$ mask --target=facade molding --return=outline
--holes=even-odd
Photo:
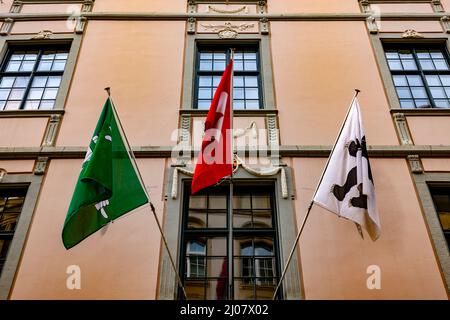
[[[52,159],[81,159],[85,157],[86,147],[81,146],[77,147],[42,146],[40,147],[0,147],[0,160],[22,159],[35,159],[39,157],[48,157]],[[377,158],[405,158],[409,155],[417,155],[421,157],[432,158],[441,158],[450,157],[450,146],[434,145],[401,145],[397,146],[368,146],[368,152],[369,156]],[[282,157],[328,157],[333,146],[282,145],[275,148],[237,148],[238,155],[254,156],[261,153],[265,156],[278,155]],[[171,158],[175,146],[136,146],[132,148],[133,152],[137,158]],[[199,149],[187,146],[183,151],[185,156],[197,156]]]
[[[409,165],[411,173],[418,174],[422,174],[424,170],[423,167],[422,163],[419,156],[417,155],[408,155],[407,158]]]
[[[399,138],[402,145],[412,145],[414,144],[411,136],[407,121],[405,115],[402,113],[394,113],[393,116],[395,124],[395,127]]]
[[[363,21],[372,16],[372,12],[366,13],[300,13],[278,14],[263,13],[255,14],[225,14],[189,12],[183,13],[122,13],[92,12],[81,12],[80,16],[95,20],[182,20],[186,21],[191,17],[201,20],[217,20],[221,21],[228,20],[257,20],[264,18],[275,21]],[[449,13],[443,12],[434,12],[432,13],[381,13],[377,18],[389,21],[438,21]],[[71,13],[0,13],[0,19],[12,18],[16,21],[49,20],[65,20],[71,17]]]

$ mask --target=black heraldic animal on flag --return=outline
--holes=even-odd
[[[380,234],[380,223],[376,204],[375,189],[366,144],[366,139],[363,127],[359,105],[357,98],[355,97],[341,132],[334,147],[320,184],[314,197],[314,203],[342,217],[355,222],[358,226],[358,230],[362,233],[361,227],[367,230],[372,240],[376,240]]]

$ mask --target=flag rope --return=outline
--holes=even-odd
[[[188,299],[186,292],[174,262],[173,257],[171,253],[168,245],[161,225],[156,213],[155,207],[151,201],[142,176],[140,171],[137,165],[136,159],[133,151],[132,150],[126,135],[114,104],[111,96],[110,87],[105,88],[108,95],[108,97],[111,103],[112,109],[119,125],[120,131],[124,138],[125,138],[125,142],[130,154],[134,164],[135,169],[138,174],[141,184],[147,196],[148,202],[150,206],[151,211],[155,219],[163,241],[165,247],[168,253],[169,259],[172,266],[176,275],[178,284],[181,288],[185,298]]]
[[[281,285],[293,256],[300,237],[304,228],[312,208],[317,191],[322,181],[330,160],[335,148],[337,142],[343,130],[345,124],[350,113],[353,103],[357,97],[360,91],[359,89],[355,89],[355,93],[348,109],[344,120],[342,124],[338,135],[334,143],[320,178],[319,182],[316,187],[311,201],[309,205],[305,216],[302,221],[301,225],[292,248],[290,252],[284,268],[281,276],[276,287],[273,295],[272,300],[275,300],[276,296]]]

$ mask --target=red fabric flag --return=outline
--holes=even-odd
[[[231,78],[233,70],[233,61],[230,61],[222,76],[221,80],[217,88],[208,113],[205,124],[205,132],[203,138],[202,144],[195,169],[191,187],[191,193],[193,194],[206,187],[210,186],[219,182],[222,178],[232,174],[232,153],[231,149],[232,141],[230,109],[231,105]]]

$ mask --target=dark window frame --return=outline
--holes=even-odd
[[[20,211],[17,216],[14,228],[14,230],[3,230],[0,224],[0,240],[9,241],[7,245],[6,252],[4,252],[4,258],[0,258],[0,277],[2,272],[3,266],[6,264],[8,252],[14,237],[22,212],[23,208],[26,198],[28,190],[29,185],[0,185],[0,199],[4,198],[8,199],[5,202],[5,206],[1,207],[0,205],[0,223],[3,219],[6,205],[7,205],[9,198],[18,197],[22,198],[22,201]],[[13,194],[6,197],[2,195],[9,193]],[[3,250],[3,247],[0,249]]]
[[[256,57],[257,71],[234,71],[233,76],[257,76],[258,90],[259,109],[233,109],[236,110],[259,110],[264,109],[264,102],[262,80],[262,74],[261,61],[260,46],[259,42],[243,43],[242,44],[236,43],[220,44],[204,42],[197,42],[195,49],[195,59],[194,78],[193,109],[200,110],[207,110],[198,108],[199,76],[217,76],[221,77],[224,71],[204,71],[200,70],[200,56],[201,50],[207,51],[222,50],[226,50],[226,66],[229,63],[231,55],[231,48],[239,50],[249,50],[255,51]]]
[[[32,88],[33,78],[41,76],[59,76],[61,79],[59,86],[57,88],[57,92],[54,101],[54,105],[50,110],[55,110],[57,98],[60,93],[60,89],[62,85],[65,71],[66,71],[71,52],[72,42],[67,42],[65,41],[60,43],[42,44],[39,43],[35,44],[22,44],[24,43],[9,44],[4,55],[0,65],[0,80],[4,77],[29,77],[28,83],[19,105],[19,109],[11,109],[14,110],[35,110],[33,109],[25,109],[25,105],[29,94]],[[34,68],[30,71],[21,71],[7,72],[6,68],[13,54],[18,51],[38,51],[38,55],[35,61]],[[66,50],[68,55],[65,61],[64,69],[56,71],[49,70],[43,71],[38,70],[39,65],[44,51],[54,51],[62,50]],[[46,110],[39,107],[37,110]],[[40,101],[44,100],[42,94]],[[0,111],[9,111],[4,109]],[[44,87],[44,89],[48,87]]]
[[[252,242],[254,242],[254,237],[270,237],[273,242],[274,274],[275,286],[280,278],[281,267],[279,234],[278,233],[278,223],[276,199],[275,183],[262,181],[256,186],[250,182],[243,181],[242,183],[236,183],[234,187],[236,193],[236,188],[251,188],[261,190],[269,190],[272,215],[272,228],[233,228],[233,242],[240,238],[247,237],[253,237]],[[226,261],[228,262],[229,243],[228,239],[229,231],[228,219],[226,219],[226,228],[188,228],[190,190],[191,180],[184,181],[183,190],[181,227],[180,246],[180,259],[179,264],[180,276],[183,282],[186,280],[186,266],[187,244],[190,239],[198,239],[201,237],[222,237],[226,239]],[[233,291],[232,295],[234,296],[234,286],[237,279],[243,281],[244,285],[249,285],[244,281],[246,277],[242,275],[242,270],[239,270],[239,276],[235,276],[235,260],[242,258],[250,258],[253,262],[260,257],[256,255],[250,256],[243,256],[239,253],[233,252],[232,260],[233,260]],[[208,194],[226,194],[227,214],[229,209],[229,187],[225,182],[219,186],[208,188],[202,191]],[[194,280],[203,281],[206,286],[208,281],[221,279],[216,277],[207,277],[207,258],[222,258],[222,256],[209,256],[206,247],[205,254],[205,276],[202,278],[197,278]],[[252,279],[258,281],[267,277],[258,277],[254,274]],[[183,294],[179,288],[177,295],[179,299],[183,299]],[[282,290],[278,290],[277,299],[282,299]],[[256,284],[253,282],[253,295],[256,296]],[[228,276],[225,281],[225,285],[228,286]],[[229,300],[235,297],[228,297],[228,293],[226,293]],[[205,292],[205,300],[206,298],[206,289]]]
[[[427,183],[428,188],[430,193],[431,199],[434,206],[435,211],[437,215],[437,218],[441,227],[442,233],[445,240],[446,240],[448,253],[449,251],[450,253],[450,228],[449,230],[445,230],[441,220],[440,217],[440,211],[434,199],[435,192],[434,194],[433,190],[435,190],[446,189],[449,196],[450,198],[450,184],[446,183],[439,183],[433,182],[435,183]]]
[[[382,42],[383,52],[383,56],[386,62],[392,81],[393,81],[394,91],[401,108],[406,110],[413,109],[423,110],[434,109],[447,109],[449,108],[437,107],[433,97],[431,93],[430,88],[426,79],[426,75],[450,75],[450,52],[445,42],[437,41],[430,42],[416,41],[413,42],[409,41],[405,43],[386,41]],[[427,98],[430,102],[430,107],[419,107],[409,108],[401,107],[401,99],[398,94],[394,81],[394,75],[416,75],[420,76],[426,92]],[[406,50],[411,50],[413,55],[413,59],[417,67],[417,70],[391,70],[385,53],[391,50]],[[449,67],[449,70],[424,70],[421,65],[417,56],[416,50],[439,50],[443,53],[444,59]],[[448,97],[449,103],[450,105],[450,97]],[[408,89],[412,87],[408,85]]]

